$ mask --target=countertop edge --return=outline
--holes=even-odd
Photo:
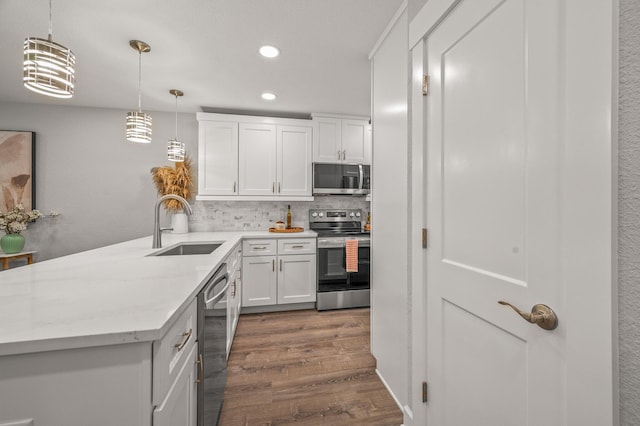
[[[317,234],[312,231],[305,231],[298,233],[274,233],[266,231],[249,231],[243,232],[231,231],[228,238],[225,242],[231,242],[223,253],[217,253],[218,261],[212,265],[211,269],[199,283],[194,283],[193,289],[189,295],[181,301],[162,325],[157,328],[138,330],[130,330],[99,334],[89,334],[30,340],[15,340],[0,343],[0,356],[22,355],[23,354],[115,345],[137,343],[149,343],[162,338],[177,319],[188,307],[209,278],[232,251],[247,239],[264,239],[271,238],[275,239],[292,238],[316,238]],[[210,234],[206,232],[193,232],[186,234],[167,234],[163,236],[165,241],[163,249],[178,242],[187,241],[210,240],[211,238],[198,239],[198,234]],[[105,247],[87,250],[95,254],[99,254],[101,250],[106,250],[116,246],[126,244],[134,241],[147,240],[151,241],[151,237],[144,237],[140,239],[136,239],[111,245]],[[148,248],[150,252],[161,250]],[[225,232],[213,232],[217,234],[225,234]],[[80,255],[87,252],[82,252],[74,255]],[[61,258],[50,259],[54,261]],[[32,265],[21,267],[28,268]],[[39,263],[42,265],[48,261]]]

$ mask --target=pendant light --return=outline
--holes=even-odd
[[[168,141],[168,147],[167,153],[169,161],[178,162],[183,162],[185,155],[185,144],[178,140],[178,98],[185,94],[181,91],[176,89],[172,89],[168,92],[175,96],[176,105],[175,112],[175,138]]]
[[[75,55],[71,50],[62,45],[52,41],[52,0],[49,0],[49,29],[48,38],[29,37],[24,40],[23,83],[26,88],[37,93],[57,98],[67,99],[73,97],[75,81]]]
[[[138,112],[128,112],[126,118],[126,139],[131,142],[142,143],[150,143],[152,134],[152,119],[150,115],[142,112],[141,107],[141,59],[142,53],[146,53],[151,50],[150,46],[145,42],[137,40],[131,40],[129,43],[131,47],[139,53],[139,79],[138,108]]]

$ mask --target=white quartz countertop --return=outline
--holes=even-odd
[[[175,320],[196,296],[203,285],[229,253],[244,238],[300,238],[317,237],[313,230],[300,233],[239,232],[200,232],[184,234],[162,234],[163,248],[185,241],[222,242],[220,247],[209,255],[165,256],[146,256],[162,249],[151,249],[151,237],[146,237],[8,270],[0,272],[0,356],[5,355],[155,340],[161,338]]]

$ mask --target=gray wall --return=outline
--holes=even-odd
[[[38,251],[36,260],[43,260],[152,234],[153,212],[156,196],[150,173],[151,167],[170,164],[166,159],[166,141],[175,135],[175,113],[153,113],[153,144],[133,144],[124,140],[124,124],[126,111],[106,109],[0,103],[0,130],[28,130],[36,132],[36,207],[46,213],[51,210],[61,212],[59,217],[40,220],[30,225],[24,233],[27,241],[25,249]],[[197,123],[194,114],[179,114],[179,138],[187,144],[187,151],[197,157]]]
[[[620,384],[620,417],[622,426],[640,426],[640,142],[640,2],[636,0],[620,0],[619,99],[619,197],[618,201],[619,217],[618,237],[619,241],[619,281],[619,362]]]

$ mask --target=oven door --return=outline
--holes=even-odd
[[[348,290],[361,290],[370,288],[370,247],[358,246],[358,271],[349,273],[348,276]]]
[[[342,291],[346,290],[348,286],[348,276],[345,265],[345,250],[344,245],[329,247],[318,247],[318,262],[317,266],[318,276],[317,292]]]

